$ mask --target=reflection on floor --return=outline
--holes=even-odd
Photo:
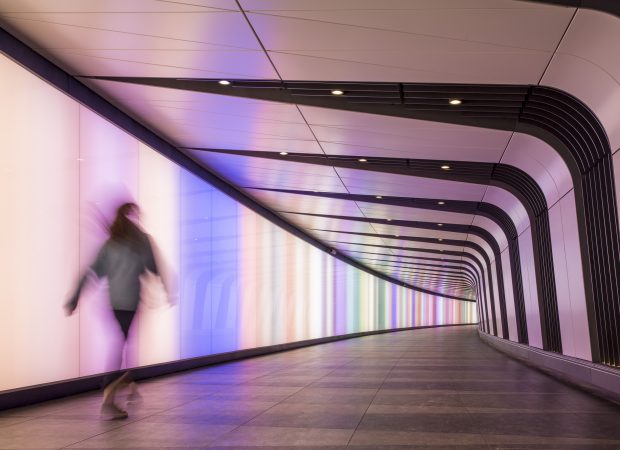
[[[0,412],[0,448],[247,448],[341,448],[532,449],[620,449],[620,407],[580,392],[516,362],[491,349],[480,341],[474,327],[454,327],[384,334],[331,343],[207,368],[156,379],[141,384],[143,404],[128,407],[130,418],[124,421],[101,421],[98,412],[100,393],[92,393],[33,406]]]

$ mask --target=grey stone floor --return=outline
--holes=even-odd
[[[401,332],[371,336],[300,349],[167,376],[141,383],[142,404],[128,406],[129,419],[122,421],[102,421],[98,414],[101,394],[96,392],[22,408],[0,412],[0,449],[29,448],[325,448],[502,449],[620,449],[620,407],[576,390],[504,356],[479,341],[474,327],[454,327]]]

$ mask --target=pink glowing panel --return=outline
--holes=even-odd
[[[533,261],[533,257],[532,238],[530,230],[528,230],[519,236],[520,253],[525,305],[526,317],[528,328],[529,345],[540,348],[542,348],[541,321],[538,304],[537,287]]]
[[[595,113],[607,132],[612,150],[620,147],[620,123],[617,118],[617,106],[620,101],[620,63],[617,58],[609,56],[616,54],[615,44],[620,38],[620,31],[617,17],[606,13],[580,8],[577,13],[560,45],[556,54],[542,80],[541,84],[561,89],[573,95],[582,101]]]
[[[113,221],[116,209],[121,203],[138,201],[138,141],[86,108],[80,107],[79,133],[80,155],[80,271],[85,270],[94,260],[96,255],[108,236],[106,228]],[[83,376],[115,369],[107,357],[120,342],[120,332],[111,314],[106,284],[101,281],[83,292],[80,302],[80,375]],[[137,365],[136,347],[132,346],[126,365]]]
[[[548,144],[535,137],[519,133],[514,133],[501,162],[510,165],[517,167],[530,175],[544,192],[548,205],[553,205],[572,188],[572,179],[569,170],[561,156]]]
[[[568,285],[570,294],[571,310],[571,314],[574,337],[574,356],[588,360],[592,358],[590,345],[588,321],[588,314],[586,304],[581,251],[579,240],[575,238],[579,233],[576,214],[576,209],[575,196],[574,192],[571,192],[561,200],[563,235],[565,244],[564,248],[566,256],[566,267],[568,275]]]
[[[377,10],[376,3],[368,0],[348,0],[339,2],[337,11],[327,0],[245,0],[241,3],[245,9],[252,12],[266,12],[271,15],[340,24],[350,27],[370,28],[374,31],[383,31],[392,30],[407,34],[414,30],[422,35],[433,36],[447,40],[490,42],[508,46],[553,51],[575,9],[542,5],[522,4],[509,0],[492,1],[488,0],[469,1],[465,4],[452,1],[436,1],[426,0],[413,2],[404,0],[386,2]],[[303,42],[298,38],[305,47],[297,46],[292,48],[312,48],[308,42]],[[348,42],[336,43],[345,49]],[[274,34],[274,41],[284,43]]]
[[[139,203],[141,210],[141,223],[146,232],[150,234],[155,251],[158,265],[162,277],[146,276],[143,282],[142,305],[139,314],[138,331],[138,350],[139,366],[180,359],[180,313],[178,303],[171,307],[168,297],[178,302],[178,279],[180,267],[179,230],[180,168],[144,144],[139,145]],[[166,281],[166,288],[162,283],[162,278]]]
[[[519,200],[512,194],[504,189],[493,186],[489,186],[484,197],[484,201],[496,205],[509,215],[516,227],[519,234],[523,232],[526,228],[530,226],[529,217],[525,209]]]
[[[485,229],[491,233],[497,242],[499,246],[502,251],[508,246],[507,237],[499,226],[493,221],[485,217],[477,215],[472,223],[474,225]]]
[[[567,271],[567,261],[565,249],[565,239],[562,220],[562,210],[561,205],[559,202],[549,210],[549,222],[551,234],[555,279],[562,346],[563,353],[571,356],[575,356],[575,347],[572,317],[571,298],[569,286],[569,275]]]
[[[78,266],[78,157],[78,106],[67,98],[0,54],[0,98],[0,121],[3,125],[0,137],[0,213],[2,217],[0,224],[0,303],[0,391],[78,376],[78,317],[65,318],[62,307],[67,298],[69,287],[76,281]]]

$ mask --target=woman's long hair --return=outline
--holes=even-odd
[[[113,222],[109,227],[110,239],[117,241],[123,240],[131,242],[140,241],[141,232],[137,226],[129,217],[132,213],[137,213],[139,209],[137,204],[131,202],[122,204],[117,210],[116,216]]]

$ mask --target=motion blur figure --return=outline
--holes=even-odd
[[[109,237],[99,251],[95,260],[80,278],[77,288],[65,306],[67,315],[71,315],[77,307],[81,292],[91,277],[108,278],[109,298],[114,316],[124,337],[120,345],[114,354],[111,369],[117,371],[104,378],[104,393],[101,414],[105,419],[123,419],[128,417],[128,413],[115,402],[115,397],[120,388],[130,387],[129,401],[138,400],[140,395],[129,371],[121,374],[123,352],[127,347],[127,340],[132,323],[141,300],[141,285],[140,278],[148,271],[161,277],[165,288],[167,287],[160,273],[149,237],[137,224],[139,209],[135,203],[124,203],[117,210],[115,219],[109,227]]]

